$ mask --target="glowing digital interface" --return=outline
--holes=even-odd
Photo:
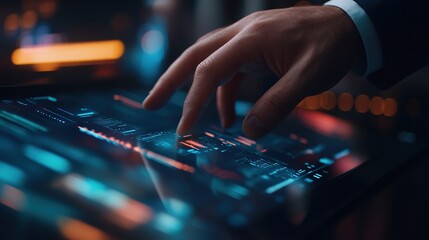
[[[329,140],[322,142],[313,142],[293,133],[285,137],[271,135],[260,141],[256,142],[241,135],[236,135],[211,129],[199,135],[190,135],[179,138],[173,131],[143,135],[138,137],[145,157],[148,161],[154,161],[168,167],[177,168],[177,166],[169,163],[166,158],[191,166],[197,170],[191,172],[204,175],[208,178],[215,178],[238,184],[247,191],[254,190],[266,195],[279,194],[284,194],[283,189],[292,184],[298,184],[302,187],[317,185],[331,179],[340,173],[335,168],[344,161],[350,161],[351,152],[347,147],[347,142]],[[358,161],[358,165],[363,163]]]
[[[139,105],[147,92],[123,90],[33,97],[18,99],[4,99],[0,101],[0,204],[15,211],[42,219],[66,237],[79,236],[79,229],[87,229],[91,232],[111,237],[107,225],[118,229],[124,239],[130,231],[138,232],[137,236],[144,236],[148,233],[176,239],[178,234],[186,238],[185,230],[192,229],[192,235],[207,239],[215,239],[225,232],[225,227],[241,228],[282,206],[293,206],[294,211],[285,211],[286,218],[303,220],[308,210],[303,204],[315,189],[366,162],[367,156],[351,138],[354,130],[350,125],[332,117],[304,111],[294,115],[285,131],[271,134],[257,141],[247,138],[237,126],[225,132],[217,126],[217,121],[207,122],[205,129],[196,134],[179,137],[173,131],[180,117],[181,109],[177,104],[169,104],[160,112],[146,112]],[[41,211],[38,205],[50,206],[51,211]],[[93,225],[94,220],[106,225]],[[209,115],[206,119],[216,119]],[[176,97],[175,102],[182,101]]]

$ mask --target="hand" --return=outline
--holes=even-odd
[[[161,77],[143,103],[144,108],[151,110],[161,107],[177,89],[183,85],[190,74],[195,70],[193,83],[184,103],[183,114],[177,129],[178,134],[187,134],[196,123],[202,110],[208,103],[213,95],[217,91],[217,105],[223,127],[231,126],[235,118],[234,100],[241,77],[258,66],[265,66],[276,75],[279,79],[254,105],[247,115],[243,123],[243,130],[249,137],[255,139],[261,137],[281,122],[304,97],[322,92],[334,86],[350,69],[363,51],[361,40],[352,20],[339,8],[328,6],[307,6],[256,12],[225,28],[216,30],[202,37],[178,58]]]

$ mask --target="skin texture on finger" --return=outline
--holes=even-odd
[[[246,118],[242,128],[250,138],[259,138],[280,123],[303,97],[316,94],[329,88],[336,84],[354,64],[359,54],[364,52],[359,35],[351,19],[342,10],[335,7],[318,6],[316,7],[299,7],[264,11],[249,15],[233,25],[235,30],[227,34],[222,30],[208,34],[183,54],[167,71],[161,78],[144,104],[146,108],[155,109],[163,105],[175,90],[185,82],[187,77],[196,69],[194,80],[193,84],[185,101],[182,117],[176,132],[181,135],[188,133],[196,123],[203,109],[214,94],[218,93],[217,107],[224,126],[228,126],[231,118],[235,117],[234,108],[235,92],[228,81],[238,72],[248,73],[252,70],[259,70],[253,64],[263,64],[280,79],[255,105]],[[217,87],[225,83],[221,88]]]
[[[304,97],[324,91],[334,86],[347,72],[353,65],[359,54],[357,50],[360,47],[359,38],[355,29],[349,28],[354,26],[350,19],[344,17],[343,13],[337,9],[321,9],[324,11],[330,10],[329,14],[332,14],[331,18],[323,18],[327,21],[336,21],[328,25],[333,29],[339,31],[332,34],[328,31],[313,31],[313,37],[318,41],[310,40],[307,44],[299,45],[293,42],[285,42],[285,49],[291,48],[300,49],[300,54],[296,56],[290,69],[285,69],[286,74],[258,100],[246,117],[243,123],[243,129],[247,136],[253,139],[256,139],[264,135],[282,122],[282,121]],[[289,60],[286,58],[282,58],[283,63]],[[317,27],[317,25],[307,27],[310,29]],[[342,19],[343,17],[344,21],[338,21]]]
[[[202,41],[214,35],[219,33],[221,31],[225,29],[225,27],[220,27],[222,28],[219,28],[205,34],[197,39],[196,43],[197,41],[197,43]]]
[[[228,28],[217,31],[215,34],[212,34],[199,41],[191,47],[186,50],[167,70],[160,78],[155,85],[146,98],[143,103],[143,107],[148,110],[155,110],[161,107],[166,103],[173,93],[185,83],[198,64],[227,42],[233,37],[232,29]]]
[[[234,122],[236,117],[235,108],[236,93],[237,93],[240,83],[243,77],[243,73],[237,73],[237,75],[229,82],[222,86],[218,87],[217,91],[216,102],[219,115],[221,122],[222,128],[229,128]]]
[[[236,74],[238,70],[245,61],[250,61],[256,57],[254,55],[257,50],[253,51],[248,51],[249,47],[255,48],[255,44],[254,44],[246,38],[245,32],[241,32],[198,65],[195,75],[193,84],[188,94],[184,104],[182,116],[177,129],[177,134],[182,135],[190,132],[193,126],[197,121],[203,109],[209,101],[217,88],[225,79],[229,79]]]
[[[285,75],[260,98],[254,105],[247,115],[243,122],[243,130],[248,137],[252,139],[257,139],[264,135],[276,126],[288,115],[305,95],[304,85],[297,83],[299,72],[292,69]]]

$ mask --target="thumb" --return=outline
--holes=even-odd
[[[261,97],[249,112],[243,122],[243,129],[246,135],[252,139],[256,139],[261,137],[271,130],[283,121],[283,120],[305,96],[304,86],[303,81],[299,81],[295,76],[299,76],[299,74],[294,74],[292,70],[287,73]]]

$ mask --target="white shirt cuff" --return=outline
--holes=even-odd
[[[374,25],[369,17],[366,13],[355,1],[351,0],[332,0],[325,3],[325,5],[335,6],[340,8],[347,13],[354,23],[361,37],[365,51],[366,59],[366,66],[365,77],[381,68],[383,64],[383,60],[382,51],[378,36]]]

